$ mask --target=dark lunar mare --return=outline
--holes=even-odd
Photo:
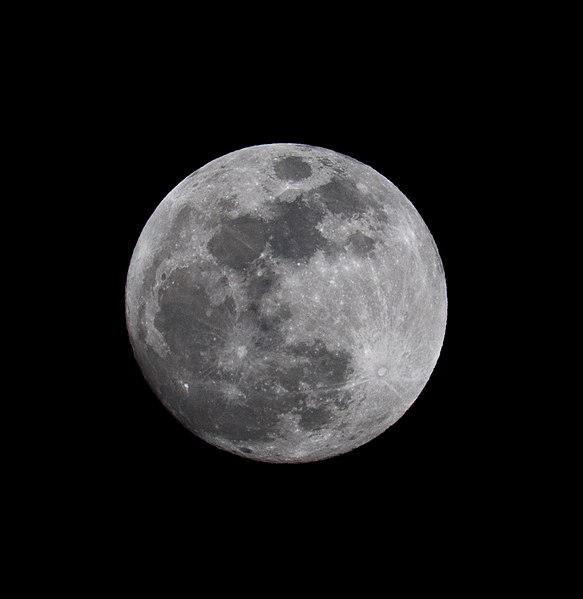
[[[220,226],[220,230],[211,238],[207,245],[209,252],[220,262],[238,270],[245,269],[256,259],[260,256],[265,247],[268,237],[268,226],[263,220],[247,216],[242,216],[237,218],[223,221]]]
[[[316,188],[311,192],[314,197],[321,198],[325,206],[330,212],[348,217],[365,213],[369,207],[369,205],[362,193],[357,188],[353,181],[347,178],[336,176],[328,183]]]
[[[275,208],[277,215],[269,224],[269,242],[276,256],[295,261],[307,262],[318,250],[326,247],[327,241],[316,228],[324,216],[324,211],[318,204],[305,202],[301,194],[294,201],[277,204]]]
[[[299,156],[288,156],[277,160],[274,165],[274,169],[277,177],[280,179],[290,181],[298,181],[310,177],[312,173],[312,167]]]

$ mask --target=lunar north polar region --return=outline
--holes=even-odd
[[[161,202],[144,227],[131,258],[126,287],[126,319],[132,347],[145,378],[167,409],[190,431],[211,444],[238,455],[266,462],[310,462],[345,453],[377,437],[404,414],[421,392],[438,359],[445,332],[447,304],[445,277],[439,254],[429,230],[412,204],[392,183],[371,168],[351,158],[323,148],[291,144],[274,144],[245,148],[216,159],[186,178]]]

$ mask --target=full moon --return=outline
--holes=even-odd
[[[146,223],[133,252],[126,283],[126,322],[133,351],[145,378],[165,407],[189,430],[212,445],[243,457],[268,462],[311,462],[342,454],[371,441],[398,420],[418,397],[435,367],[444,339],[447,310],[446,284],[441,259],[431,234],[414,206],[391,182],[370,167],[344,155],[323,148],[292,144],[270,144],[241,149],[215,160],[191,174],[168,194]]]

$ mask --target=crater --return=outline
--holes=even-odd
[[[282,180],[293,181],[297,181],[305,179],[311,176],[312,170],[309,164],[300,157],[296,156],[290,156],[280,159],[275,163],[274,168],[277,177]]]
[[[260,256],[266,244],[268,236],[268,226],[264,221],[247,216],[242,216],[221,224],[219,230],[210,240],[207,245],[209,252],[221,263],[238,270],[246,270],[251,263]]]
[[[317,206],[310,206],[304,202],[301,196],[292,202],[277,205],[279,213],[275,219],[270,222],[270,233],[269,242],[276,256],[306,262],[315,254],[318,249],[322,249],[326,246],[327,241],[316,228],[323,216],[323,210]]]

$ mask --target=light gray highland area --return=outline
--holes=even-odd
[[[213,161],[183,180],[161,203],[146,224],[137,243],[128,272],[126,292],[127,325],[135,355],[145,377],[162,402],[186,428],[213,445],[244,457],[271,462],[310,462],[341,454],[369,442],[401,417],[422,391],[438,359],[445,332],[447,307],[446,286],[442,264],[432,236],[415,208],[395,186],[373,169],[346,156],[322,148],[291,144],[275,144],[244,148]]]

